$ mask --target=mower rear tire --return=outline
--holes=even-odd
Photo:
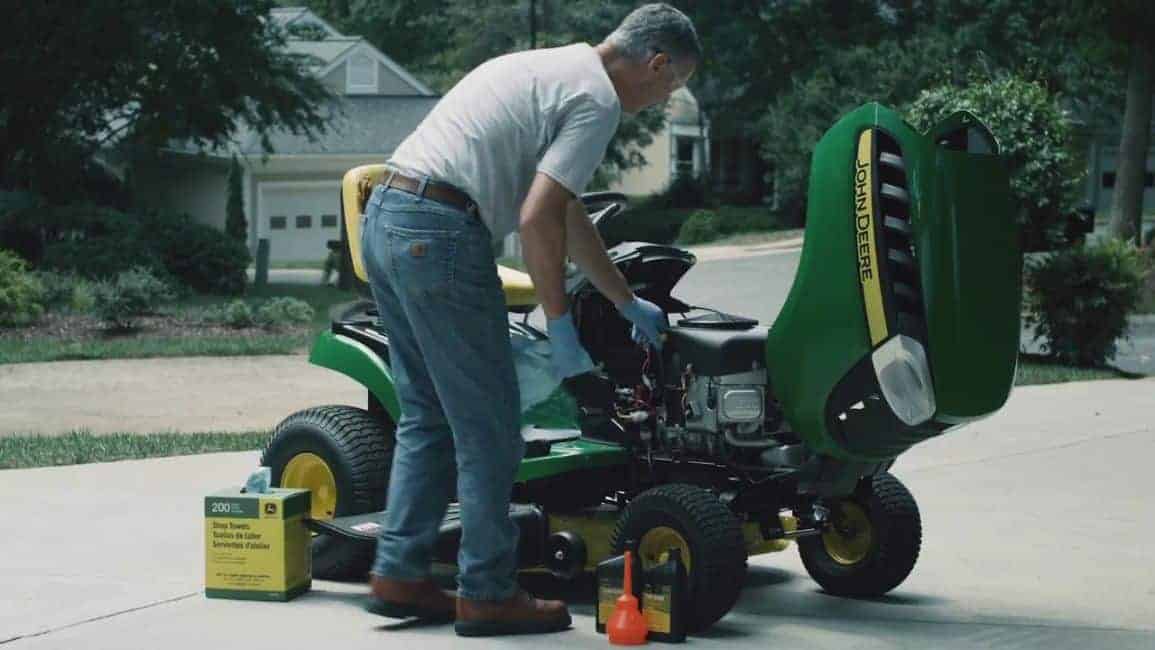
[[[831,504],[831,529],[822,535],[802,538],[798,542],[801,559],[810,576],[827,592],[834,595],[853,597],[878,597],[894,589],[906,579],[913,569],[920,553],[922,531],[919,511],[913,496],[900,481],[888,472],[861,480],[853,495]]]
[[[306,487],[311,489],[311,519],[326,519],[383,510],[393,454],[395,425],[387,414],[378,419],[364,409],[341,405],[330,405],[311,408],[292,414],[278,425],[262,455],[261,464],[270,468],[272,485],[282,487]],[[324,534],[316,534],[312,543],[312,575],[320,579],[353,581],[364,580],[374,559],[373,545]]]
[[[662,561],[662,554],[672,548],[679,548],[682,560],[686,565],[689,581],[685,610],[688,614],[686,630],[692,634],[707,629],[729,612],[738,599],[744,580],[747,564],[747,554],[740,521],[714,494],[702,488],[686,484],[667,484],[645,491],[629,502],[619,519],[612,537],[612,548],[615,555],[623,553],[627,540],[633,541],[644,569]]]

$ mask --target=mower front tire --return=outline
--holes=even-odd
[[[913,569],[920,552],[922,531],[919,511],[913,496],[900,481],[888,472],[861,481],[852,495],[831,504],[830,529],[820,536],[805,537],[798,541],[801,559],[810,576],[827,592],[833,595],[855,597],[877,597],[889,592],[903,582]]]
[[[395,425],[386,414],[380,420],[363,409],[341,405],[312,407],[291,415],[278,425],[262,455],[261,464],[270,468],[272,485],[280,487],[309,488],[311,501],[310,518],[328,519],[383,510],[393,454]],[[373,545],[317,533],[312,542],[312,573],[314,577],[331,580],[363,580],[370,570],[373,559]]]

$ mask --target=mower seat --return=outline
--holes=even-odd
[[[341,209],[355,275],[364,282],[368,281],[362,259],[359,226],[364,207],[374,187],[384,180],[388,167],[383,164],[372,164],[351,168],[343,177],[341,188]],[[502,285],[507,307],[517,311],[530,311],[537,303],[536,295],[530,275],[521,271],[498,264],[497,268]]]

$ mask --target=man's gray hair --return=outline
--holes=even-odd
[[[684,13],[666,3],[653,3],[642,6],[630,13],[605,40],[630,59],[641,61],[647,60],[658,52],[664,52],[675,62],[700,61],[702,50],[697,33],[691,21]]]

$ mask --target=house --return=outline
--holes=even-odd
[[[313,262],[325,258],[327,240],[339,238],[339,186],[343,173],[356,165],[384,162],[405,137],[414,130],[440,97],[382,52],[360,37],[342,35],[306,8],[273,8],[271,19],[290,31],[289,51],[312,56],[311,70],[338,96],[334,104],[326,109],[331,117],[328,131],[315,140],[281,131],[272,135],[273,152],[265,156],[256,133],[242,127],[229,150],[206,151],[176,142],[154,154],[154,158],[133,168],[133,183],[138,201],[147,207],[190,215],[199,221],[224,229],[228,171],[234,153],[243,167],[243,203],[249,227],[248,245],[255,251],[258,239],[269,239],[271,263]]]
[[[1082,135],[1087,143],[1087,173],[1085,193],[1085,201],[1093,207],[1098,220],[1110,220],[1114,186],[1116,178],[1117,160],[1120,143],[1121,132],[1119,128],[1098,128],[1089,130]],[[1155,131],[1153,127],[1146,159],[1143,196],[1143,214],[1149,214],[1155,209]]]
[[[646,160],[646,164],[639,168],[623,171],[609,186],[608,190],[619,192],[632,196],[642,196],[661,192],[680,174],[698,178],[709,170],[710,135],[709,124],[696,99],[687,88],[683,87],[672,94],[666,105],[666,125],[654,134],[650,144],[639,150]]]

